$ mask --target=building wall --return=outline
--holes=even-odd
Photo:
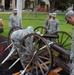
[[[9,0],[9,1],[9,5],[8,9],[12,9],[16,8],[16,6],[17,0]],[[4,0],[1,0],[1,3],[0,4],[4,6],[5,10],[7,6],[7,3],[8,1]],[[22,9],[24,9],[27,5],[25,5],[25,1],[27,0],[22,0]],[[31,4],[28,6],[33,7],[33,4]],[[33,1],[35,0],[31,0],[29,1]]]

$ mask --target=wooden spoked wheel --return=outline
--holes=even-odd
[[[72,38],[71,35],[70,35],[66,32],[62,31],[58,31],[53,34],[55,34],[59,36],[59,37],[55,39],[56,44],[68,51],[72,50],[71,49],[71,42]]]
[[[35,32],[39,32],[44,35],[47,34],[49,34],[48,30],[44,27],[43,26],[39,26],[34,29]]]
[[[52,64],[52,55],[48,45],[44,39],[44,38],[37,34],[33,33],[34,34],[29,34],[24,37],[22,41],[20,46],[20,50],[18,51],[22,50],[21,51],[19,55],[20,55],[20,60],[25,67],[24,70],[25,68],[25,72],[23,73],[27,73],[29,75],[47,75],[49,72],[51,68]],[[21,59],[25,58],[24,59],[24,60]]]

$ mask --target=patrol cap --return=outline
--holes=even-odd
[[[65,18],[68,24],[68,18],[72,16],[74,14],[73,10],[71,10],[67,12],[65,16]]]
[[[29,31],[33,32],[34,30],[35,29],[31,26],[29,26],[27,27],[28,31]]]
[[[49,16],[52,16],[54,14],[50,13],[49,12]]]
[[[17,13],[17,9],[15,9],[17,8],[13,9],[13,13]]]
[[[15,9],[17,8],[13,9],[13,12],[16,16],[17,12],[17,9]]]
[[[14,10],[13,8],[13,11],[17,11],[16,7]]]
[[[53,13],[53,17],[56,17],[56,14],[58,13]]]
[[[26,27],[29,29],[33,29],[33,27],[31,26]]]

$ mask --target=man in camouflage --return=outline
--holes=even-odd
[[[49,13],[49,17],[47,18],[46,19],[44,23],[44,27],[48,29],[48,27],[49,23],[48,23],[51,18],[52,20],[52,13]]]
[[[20,51],[19,47],[20,49],[20,44],[22,40],[24,37],[25,36],[28,34],[34,33],[34,31],[33,27],[30,26],[25,29],[20,29],[13,32],[11,36],[11,40],[13,45],[11,50],[10,51],[10,52],[6,58],[0,63],[3,64],[4,64],[8,58],[9,58],[13,56],[14,56],[15,52],[17,51],[18,52],[20,57],[21,63],[23,67],[24,68],[25,68],[24,64],[22,62],[25,61],[26,58],[24,57],[23,53],[25,53],[25,50],[21,49]],[[25,42],[26,47],[29,47],[25,49],[29,49],[30,48],[31,50],[32,46],[31,48],[32,40],[33,39],[27,39]],[[31,43],[28,45],[27,46],[27,41]]]
[[[74,33],[73,31],[72,38],[72,46],[71,50],[70,59],[72,61],[71,63],[72,67],[71,65],[70,70],[71,71],[70,75],[74,75]],[[65,18],[67,22],[68,23],[74,26],[74,11],[71,10],[67,12],[65,16]]]
[[[52,34],[57,31],[59,31],[60,26],[60,22],[59,21],[56,17],[56,13],[52,13],[52,17],[48,22],[48,30],[50,34]]]
[[[22,27],[22,25],[21,18],[17,16],[17,9],[15,9],[14,8],[13,13],[14,14],[10,15],[9,20],[9,26],[10,30],[11,28],[16,26],[21,27]]]

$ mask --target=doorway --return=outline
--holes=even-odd
[[[5,0],[5,10],[9,10],[10,6],[10,0]]]

